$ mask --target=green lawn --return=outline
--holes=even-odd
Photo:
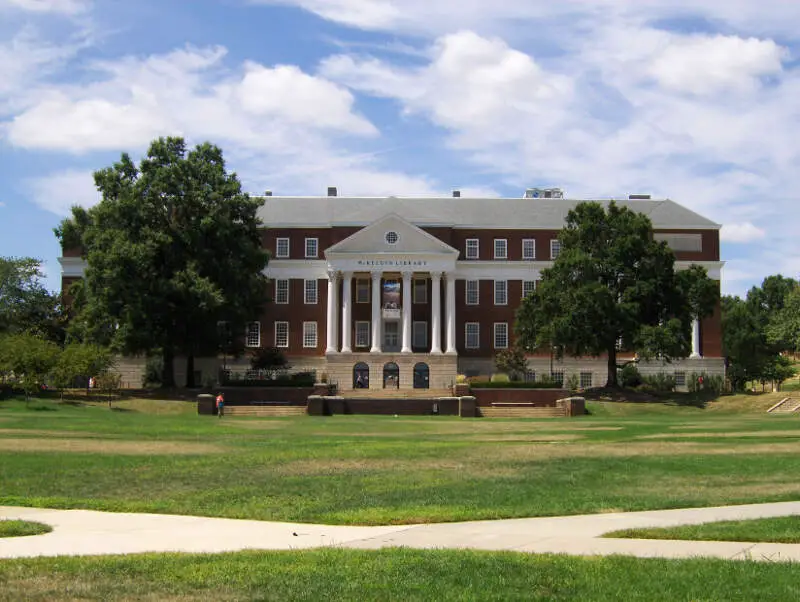
[[[37,535],[50,532],[53,529],[49,526],[41,523],[18,520],[0,520],[0,538]]]
[[[774,518],[737,521],[723,521],[698,525],[688,525],[670,528],[656,528],[621,530],[606,534],[605,537],[620,538],[685,540],[708,541],[766,542],[781,543],[800,543],[800,516],[790,516]]]
[[[660,560],[619,557],[595,558],[460,551],[419,551],[402,549],[371,551],[325,549],[299,552],[249,552],[221,555],[160,555],[14,560],[0,562],[0,601],[125,600],[178,600],[182,602],[213,600],[312,600],[542,600],[641,601],[710,600],[797,600],[800,596],[797,568],[791,564],[712,560]]]
[[[44,401],[0,401],[0,504],[48,507],[170,513],[339,524],[371,524],[449,521],[653,509],[800,499],[800,416],[772,416],[764,412],[780,394],[724,399],[703,409],[672,404],[590,403],[591,417],[523,421],[430,417],[339,416],[328,418],[250,419],[198,417],[191,402],[122,402],[110,410],[102,403],[86,406]]]

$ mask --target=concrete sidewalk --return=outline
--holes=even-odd
[[[580,555],[624,555],[667,558],[708,557],[773,561],[800,561],[800,544],[787,544],[611,539],[601,539],[601,535],[614,530],[644,527],[663,527],[719,521],[800,515],[800,502],[779,503],[672,510],[420,525],[376,527],[332,526],[166,515],[112,513],[81,510],[55,510],[30,508],[0,507],[0,519],[20,519],[36,521],[51,525],[54,531],[43,535],[17,538],[0,538],[0,558],[70,555],[124,554],[150,552],[216,553],[253,549],[289,550],[333,546],[366,549],[397,547],[436,549],[452,548]]]

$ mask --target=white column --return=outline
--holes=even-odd
[[[343,273],[342,308],[342,353],[352,353],[351,341],[352,335],[352,320],[351,316],[352,302],[352,294],[351,287],[353,275],[350,271]]]
[[[702,357],[700,353],[701,340],[700,339],[700,324],[699,319],[695,318],[692,323],[692,351],[690,357],[692,359],[699,359]]]
[[[337,353],[337,338],[338,331],[337,327],[338,309],[337,296],[338,298],[338,273],[334,270],[328,270],[328,277],[327,318],[327,344],[326,353]]]
[[[431,272],[432,283],[431,304],[431,335],[432,339],[431,350],[432,354],[442,354],[441,343],[441,278],[442,274],[439,272]]]
[[[449,272],[446,276],[446,316],[447,322],[446,343],[447,341],[446,353],[451,354],[457,353],[456,348],[456,343],[455,328],[456,322],[455,315],[456,311],[455,292],[455,274]]]
[[[412,321],[412,306],[411,299],[412,273],[407,271],[402,273],[402,346],[401,353],[412,353],[411,343]]]
[[[375,272],[371,274],[372,282],[372,321],[371,325],[372,335],[372,342],[371,353],[378,353],[382,352],[382,346],[381,339],[382,335],[381,320],[381,309],[380,305],[381,295],[381,272]]]

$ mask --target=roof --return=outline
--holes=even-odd
[[[265,202],[258,214],[266,227],[303,227],[366,226],[389,214],[395,214],[418,226],[440,226],[461,228],[532,229],[558,230],[563,227],[568,212],[581,202],[592,201],[608,206],[612,199],[576,199],[427,197],[287,197],[269,196],[264,198]],[[618,204],[649,216],[655,229],[720,229],[720,225],[671,200],[614,200]]]

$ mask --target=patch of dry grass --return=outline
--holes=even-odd
[[[43,452],[101,454],[122,455],[184,455],[219,454],[226,450],[217,444],[196,443],[185,441],[137,441],[66,438],[58,439],[12,438],[0,438],[0,451]]]
[[[29,437],[74,438],[115,438],[111,435],[85,431],[65,431],[38,429],[18,429],[0,428],[0,435],[13,435],[18,437],[22,436]]]
[[[661,433],[635,436],[634,439],[652,440],[659,439],[674,439],[697,438],[707,437],[720,438],[759,438],[763,437],[776,438],[791,438],[800,437],[800,425],[798,425],[798,430],[753,431],[740,431],[736,432],[728,431],[694,431],[686,433],[675,432],[673,433]]]

